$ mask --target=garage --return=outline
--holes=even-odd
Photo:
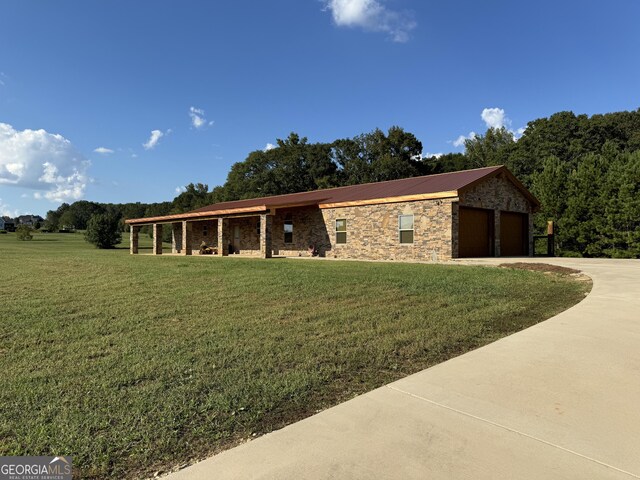
[[[493,210],[465,207],[459,207],[459,249],[458,256],[461,258],[486,257],[493,256],[494,232],[494,214]]]
[[[528,237],[528,215],[521,213],[504,211],[500,213],[500,256],[526,256],[529,252]]]

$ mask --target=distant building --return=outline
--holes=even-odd
[[[37,223],[43,224],[44,220],[41,216],[37,215],[22,215],[17,217],[17,220],[18,224],[30,226],[34,227]]]
[[[14,220],[7,216],[4,216],[0,217],[0,230],[13,231],[15,231],[15,224]]]

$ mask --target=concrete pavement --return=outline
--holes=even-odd
[[[578,268],[594,278],[593,292],[580,304],[538,325],[363,395],[287,427],[217,455],[169,476],[171,480],[191,479],[371,479],[619,479],[640,478],[640,260],[534,259],[530,260]],[[496,264],[510,260],[488,259],[472,263]]]

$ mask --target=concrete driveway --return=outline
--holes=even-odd
[[[173,479],[334,479],[619,479],[640,478],[640,260],[535,259],[531,260],[579,268],[594,279],[593,291],[583,302],[551,319],[516,334],[363,395],[297,423],[220,454],[169,476]],[[491,259],[472,263],[500,263],[509,260]]]

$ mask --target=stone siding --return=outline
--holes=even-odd
[[[207,220],[190,222],[191,230],[191,244],[192,254],[199,254],[200,246],[203,241],[209,246],[216,247],[218,242],[217,237],[217,220]],[[183,234],[182,230],[183,226],[181,221],[166,226],[166,228],[172,228],[172,253],[182,253]]]
[[[290,256],[311,256],[310,247],[316,249],[320,256],[330,256],[336,258],[382,260],[445,260],[451,258],[452,250],[451,233],[452,201],[448,199],[375,205],[343,207],[320,210],[316,207],[307,207],[278,210],[273,217],[272,246],[274,254]],[[414,243],[410,244],[399,243],[398,215],[414,214]],[[347,242],[343,244],[335,244],[335,223],[336,219],[347,219]],[[293,225],[292,243],[285,243],[284,223],[287,218],[291,218]]]
[[[333,246],[332,250],[326,254],[338,258],[360,258],[378,260],[408,260],[439,261],[451,259],[452,253],[452,216],[453,208],[451,199],[442,199],[374,205],[336,208],[322,210]],[[399,215],[414,215],[413,244],[401,244],[399,240]],[[345,244],[335,244],[335,223],[336,219],[347,219],[347,240]]]
[[[532,206],[530,202],[514,184],[502,175],[490,178],[473,187],[467,191],[461,193],[459,203],[461,206],[465,206],[488,209],[524,213],[532,213]]]

